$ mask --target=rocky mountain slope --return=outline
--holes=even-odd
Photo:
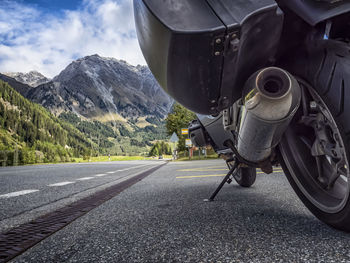
[[[36,87],[42,84],[49,82],[50,80],[39,72],[35,71],[31,71],[27,73],[15,72],[7,73],[3,73],[9,77],[13,78],[19,82],[26,84],[32,87]]]
[[[0,80],[1,80],[7,83],[18,92],[23,96],[26,97],[30,93],[33,88],[33,87],[30,86],[21,82],[20,82],[13,78],[6,75],[0,73]]]
[[[164,119],[171,109],[173,101],[160,87],[147,67],[143,66],[133,66],[124,61],[92,55],[74,61],[70,64],[57,76],[48,82],[35,87],[30,86],[6,75],[0,74],[0,79],[8,83],[17,91],[31,101],[42,105],[61,120],[72,125],[93,142],[94,146],[100,154],[111,154],[120,155],[131,154],[135,155],[147,154],[154,141],[163,140],[167,137],[164,123]]]
[[[156,117],[160,119],[164,118],[170,110],[173,101],[160,87],[147,67],[143,66],[134,67],[126,62],[112,58],[103,58],[97,55],[92,55],[74,61],[70,64],[57,76],[53,78],[50,82],[40,85],[28,92],[27,97],[31,100],[41,104],[56,114],[59,114],[64,111],[70,111],[89,119],[97,119],[103,121],[117,121],[121,119],[131,119],[136,120],[142,117]]]

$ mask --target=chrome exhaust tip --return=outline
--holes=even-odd
[[[280,68],[274,67],[270,67],[261,70],[252,75],[246,83],[243,94],[243,105],[241,115],[238,137],[237,150],[242,157],[249,161],[258,163],[268,158],[271,154],[273,148],[279,143],[282,136],[298,108],[300,104],[301,93],[299,85],[295,78],[290,73]]]

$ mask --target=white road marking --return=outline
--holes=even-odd
[[[35,192],[40,191],[38,190],[21,190],[23,191],[19,191],[5,194],[1,195],[0,194],[0,198],[6,198],[19,196]]]
[[[67,181],[65,182],[61,182],[48,185],[49,187],[62,186],[70,184],[73,184],[75,182],[71,182]]]
[[[28,194],[40,191],[35,189],[36,190],[25,190],[9,193],[0,195],[0,198],[6,198],[19,196]],[[108,172],[105,174],[98,174],[94,176],[96,177],[100,177],[104,176],[108,174],[113,174],[117,172],[125,171],[133,169],[151,165],[152,164],[148,164],[144,165],[141,165],[127,168],[119,170]],[[67,181],[63,181],[65,182],[61,182],[47,185],[50,187],[63,186],[75,183],[76,182]],[[76,179],[80,181],[95,179],[94,178],[94,177],[83,177],[81,178]]]
[[[81,178],[76,179],[80,181],[90,180],[94,178],[95,177],[83,177]]]
[[[123,169],[113,171],[107,172],[104,174],[98,174],[93,176],[97,177],[101,177],[104,176],[108,174],[113,174],[119,172],[125,171],[137,168],[141,168],[140,167],[152,165],[153,164],[145,164],[147,165],[143,165],[131,167]]]
[[[133,169],[142,167],[151,165],[153,164],[145,164],[147,165],[143,165],[131,167],[119,170],[113,171],[116,172],[125,171]]]

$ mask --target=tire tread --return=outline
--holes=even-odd
[[[335,71],[337,67],[337,62],[334,62],[332,67],[330,77],[327,82],[327,87],[325,91],[322,93],[325,95],[327,95],[330,91],[333,83]]]
[[[319,40],[312,43],[306,43],[306,49],[302,51],[298,51],[294,54],[283,61],[282,66],[296,76],[301,78],[310,84],[320,95],[334,117],[342,137],[348,159],[350,161],[350,46],[346,43],[333,40]],[[350,196],[344,208],[336,214],[328,214],[320,210],[310,202],[298,187],[288,170],[281,156],[280,160],[289,181],[297,194],[307,207],[322,221],[332,226],[341,230],[350,232]]]
[[[340,108],[339,112],[336,116],[337,119],[340,115],[342,115],[344,111],[344,100],[345,86],[344,79],[342,79],[341,84],[340,104]]]

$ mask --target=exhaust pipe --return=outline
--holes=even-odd
[[[280,68],[274,67],[270,67],[259,71],[252,75],[248,80],[245,85],[243,93],[243,105],[241,115],[238,137],[237,151],[243,158],[251,162],[259,163],[267,159],[271,154],[273,149],[280,141],[283,134],[287,128],[292,118],[300,105],[301,91],[298,83],[294,77],[286,71]]]

